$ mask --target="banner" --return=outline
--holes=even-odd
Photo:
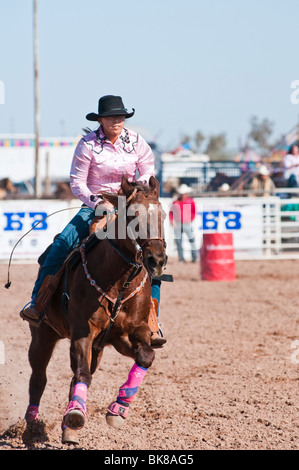
[[[263,244],[263,203],[262,199],[254,198],[195,198],[196,208],[196,217],[193,223],[194,232],[197,249],[201,247],[203,233],[225,233],[229,232],[233,233],[234,243],[236,258],[245,256],[250,258],[250,256],[258,256],[262,254]],[[172,226],[167,220],[165,230],[169,257],[177,257],[177,253]],[[191,260],[190,248],[190,244],[185,234],[182,235],[182,245],[187,260]],[[168,214],[172,201],[168,199],[161,200],[164,209]]]
[[[77,200],[68,201],[52,200],[2,200],[0,204],[0,260],[8,260],[12,250],[18,241],[22,238],[14,251],[13,260],[36,260],[52,241],[55,236],[60,233],[79,209],[81,202]],[[232,232],[234,236],[234,247],[236,256],[244,254],[257,256],[262,253],[263,245],[263,207],[262,200],[257,198],[232,198],[228,199],[218,198],[208,198],[202,199],[196,198],[196,216],[194,226],[197,249],[201,247],[203,233],[218,233]],[[173,231],[168,215],[172,200],[168,198],[162,198],[161,203],[167,215],[165,222],[165,234],[168,256],[177,258],[177,254]],[[186,260],[190,258],[190,245],[184,233],[183,238],[183,248],[187,255]],[[25,236],[24,235],[38,222],[41,222]]]
[[[253,254],[260,254],[263,246],[263,208],[261,203],[258,199],[242,198],[235,200],[228,200],[219,199],[212,201],[211,199],[198,201],[202,208],[199,212],[198,230],[208,233],[219,232],[219,233],[232,232],[234,236],[234,247],[236,253],[246,252],[250,251]]]
[[[52,241],[56,234],[61,232],[74,215],[78,210],[70,209],[75,205],[80,208],[81,204],[80,201],[22,200],[0,201],[0,260],[8,260],[15,245],[19,242],[13,254],[13,259],[20,260],[30,259],[36,260]],[[34,229],[33,227],[39,222],[40,222]],[[30,230],[31,230],[25,237],[24,235]]]

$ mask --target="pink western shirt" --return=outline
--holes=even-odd
[[[95,131],[90,133],[82,138],[79,142],[75,150],[70,173],[70,184],[73,194],[89,207],[94,208],[98,201],[95,196],[103,191],[116,193],[120,188],[121,181],[123,174],[127,175],[129,181],[139,180],[148,182],[150,176],[154,176],[154,157],[150,147],[141,136],[125,127],[117,140],[113,145],[105,136],[101,126]],[[137,169],[139,174],[137,179],[136,176]]]

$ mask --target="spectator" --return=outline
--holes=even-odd
[[[255,191],[260,191],[260,193],[255,193],[251,195],[253,196],[259,196],[266,197],[271,196],[272,193],[275,189],[275,185],[270,175],[270,173],[268,169],[265,165],[262,165],[259,169],[257,174],[252,180],[250,184],[250,189],[254,190]]]
[[[171,206],[169,215],[171,224],[173,225],[175,238],[180,263],[185,261],[182,244],[182,238],[184,231],[188,238],[191,246],[192,263],[197,261],[197,252],[193,228],[193,224],[196,214],[196,209],[194,200],[190,197],[191,189],[186,184],[182,184],[177,191],[179,195],[178,199]]]
[[[295,187],[295,188],[299,186],[299,148],[297,144],[293,144],[290,148],[288,153],[284,158],[283,164],[284,168],[284,178],[286,179],[287,183],[287,187]]]

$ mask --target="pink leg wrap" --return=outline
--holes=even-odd
[[[133,400],[145,376],[147,369],[143,368],[139,366],[135,363],[129,373],[128,380],[120,387],[118,397],[122,402],[129,403]]]
[[[135,397],[139,387],[140,386],[147,371],[148,370],[139,366],[135,363],[131,370],[129,374],[128,379],[119,390],[117,401],[113,402],[108,408],[109,412],[115,415],[119,415],[125,418],[128,416],[129,410],[129,404]]]
[[[33,422],[37,421],[38,417],[38,415],[39,407],[34,405],[29,405],[26,412],[25,417],[26,423]]]
[[[87,385],[84,383],[77,383],[74,388],[73,396],[71,401],[69,402],[65,415],[70,411],[75,409],[81,411],[86,417],[86,409],[87,389]]]
[[[111,414],[115,415],[119,415],[123,417],[123,418],[127,418],[129,412],[129,408],[128,406],[124,406],[117,402],[113,402],[108,408],[108,410]]]

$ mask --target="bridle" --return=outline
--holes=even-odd
[[[133,236],[130,236],[131,241],[135,244],[136,251],[135,256],[135,260],[137,259],[137,255],[140,255],[141,253],[148,244],[153,241],[160,241],[163,245],[164,250],[166,247],[166,242],[164,238],[156,236],[154,237],[149,237],[145,239],[141,238],[136,238],[132,235]],[[128,207],[130,203],[135,196],[137,192],[137,188],[134,188],[134,189],[130,195],[126,198],[126,207]],[[112,213],[111,221],[114,221],[116,217],[118,214],[118,209],[115,207],[113,211],[110,211],[110,217]],[[122,253],[121,252],[112,241],[112,240],[107,237],[106,237],[111,246],[113,246],[116,251],[118,251],[120,255]],[[107,217],[107,224],[109,221],[109,217]],[[127,229],[131,229],[128,226]]]
[[[163,243],[163,247],[166,248],[166,243],[165,239],[164,239],[160,237],[150,237],[146,239],[145,238],[144,242],[138,241],[138,243],[142,250],[143,250],[146,245],[152,241],[161,241]]]
[[[145,239],[138,238],[138,242],[137,239],[131,238],[133,242],[134,241],[140,247],[141,251],[151,242],[154,241],[158,241],[162,242],[164,250],[166,247],[166,242],[164,238],[160,237],[149,237]],[[131,194],[127,197],[126,201],[126,205],[128,208],[129,203],[135,196],[137,192],[137,188],[134,188],[134,189]]]

